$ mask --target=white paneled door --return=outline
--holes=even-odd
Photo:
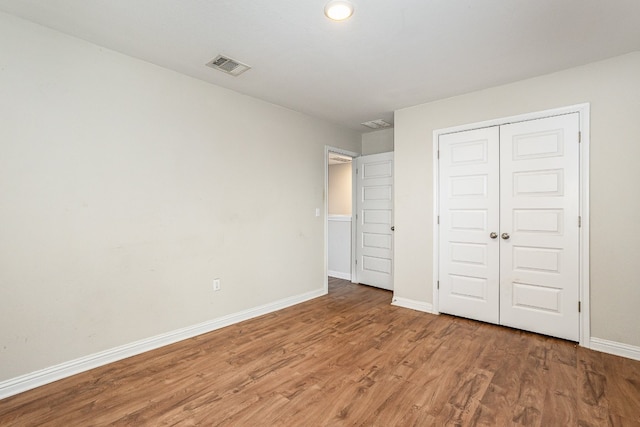
[[[444,312],[493,323],[499,323],[499,241],[496,237],[499,230],[499,128],[488,128],[444,135],[440,137],[439,151],[440,173],[439,187],[440,201],[440,291],[439,309]]]
[[[356,261],[357,279],[359,283],[370,285],[390,290],[393,288],[393,152],[357,157],[356,189],[357,193],[356,208]]]
[[[439,137],[439,186],[440,236],[439,311],[577,341],[579,334],[579,113],[558,116],[444,135]]]
[[[578,249],[579,213],[579,113],[505,125],[500,127],[501,192],[500,309],[501,324],[576,341],[579,337],[579,253]]]

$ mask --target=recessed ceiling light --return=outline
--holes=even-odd
[[[344,0],[332,0],[327,3],[324,9],[324,12],[327,17],[333,20],[338,21],[346,20],[352,16],[354,9],[353,5],[351,2]]]

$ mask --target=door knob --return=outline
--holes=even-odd
[[[391,231],[395,231],[395,226],[391,226]]]
[[[498,236],[499,235],[495,232],[491,232],[490,234],[490,238],[492,239],[496,239]]]
[[[510,236],[508,233],[502,233],[501,235],[502,239],[507,240],[511,237]]]

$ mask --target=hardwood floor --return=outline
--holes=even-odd
[[[640,426],[640,362],[579,348],[574,343],[444,315],[436,316],[391,306],[391,292],[330,279],[330,295],[80,374],[0,401],[0,425],[32,426],[147,425],[297,426],[361,425],[366,426],[510,426]]]

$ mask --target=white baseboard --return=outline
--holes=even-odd
[[[348,280],[350,281],[351,279],[351,274],[342,272],[329,270],[328,273],[327,271],[328,276],[341,279]]]
[[[392,305],[424,312],[433,314],[433,308],[432,304],[420,301],[399,297],[394,296],[392,300]]]
[[[619,356],[640,361],[640,347],[617,342],[593,337],[590,337],[590,348],[594,350]]]
[[[148,351],[152,350],[247,320],[316,298],[326,294],[324,288],[284,299],[198,324],[127,344],[73,360],[0,382],[0,400],[8,397],[52,382]]]

